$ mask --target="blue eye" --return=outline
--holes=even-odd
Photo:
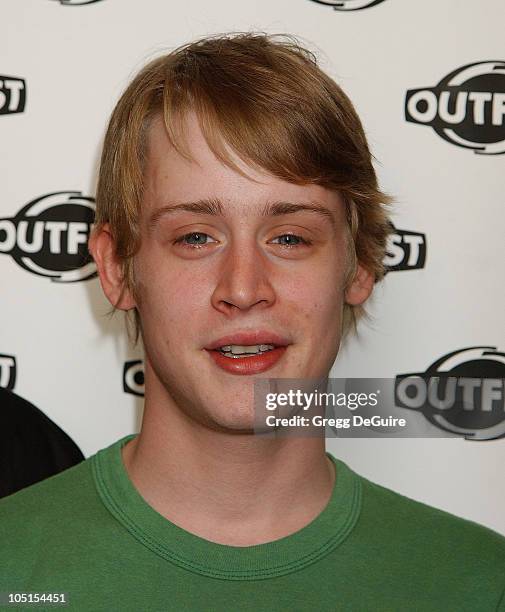
[[[280,246],[295,247],[301,244],[305,245],[309,245],[310,241],[303,238],[299,236],[292,234],[284,234],[274,239],[274,241],[277,240],[287,239],[287,242],[279,242]]]
[[[191,232],[180,237],[175,240],[175,244],[181,243],[186,246],[197,246],[195,247],[202,246],[208,244],[206,239],[211,237],[207,234],[202,232]]]

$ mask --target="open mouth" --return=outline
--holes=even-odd
[[[272,344],[260,344],[258,345],[225,345],[217,347],[213,349],[207,349],[207,353],[211,356],[213,361],[220,369],[232,374],[241,375],[251,375],[263,373],[270,369],[277,364],[287,350],[287,346],[279,346]]]
[[[228,358],[237,359],[249,358],[260,355],[273,350],[277,347],[271,344],[261,344],[259,345],[226,345],[215,349]]]
[[[259,374],[273,368],[282,358],[291,342],[287,338],[269,330],[246,330],[236,331],[213,341],[205,348],[215,365],[222,370],[232,374],[241,375],[250,375]]]

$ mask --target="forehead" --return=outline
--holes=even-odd
[[[214,199],[222,201],[227,207],[229,214],[234,212],[247,215],[255,212],[267,202],[272,201],[319,203],[327,207],[335,214],[336,220],[342,220],[344,216],[344,203],[339,193],[316,184],[302,185],[288,182],[243,161],[229,149],[228,155],[246,176],[220,161],[209,147],[200,127],[199,121],[194,113],[189,113],[183,125],[183,136],[190,159],[185,158],[171,145],[162,117],[158,116],[152,122],[147,133],[147,157],[145,171],[146,203],[151,211],[170,202],[182,202]]]

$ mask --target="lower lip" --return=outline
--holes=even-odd
[[[241,358],[234,358],[225,356],[220,350],[207,350],[216,364],[222,369],[232,374],[245,375],[257,374],[266,371],[275,365],[284,354],[286,350],[287,346],[281,346],[257,355]]]

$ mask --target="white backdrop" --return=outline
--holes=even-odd
[[[431,127],[405,121],[406,91],[434,87],[451,73],[469,64],[505,60],[503,39],[504,1],[488,0],[483,4],[458,0],[387,0],[367,9],[367,1],[346,0],[342,8],[360,8],[353,11],[338,10],[311,0],[257,0],[253,2],[190,0],[183,2],[160,0],[99,0],[87,5],[56,0],[3,0],[0,12],[4,33],[0,43],[0,142],[3,171],[0,202],[0,219],[11,220],[31,201],[51,193],[74,191],[93,197],[101,142],[110,111],[127,82],[149,58],[202,35],[232,30],[256,30],[293,33],[318,54],[322,65],[350,95],[363,121],[375,157],[382,187],[396,197],[394,222],[397,229],[426,235],[427,259],[422,269],[390,272],[369,306],[374,322],[361,328],[361,336],[343,347],[332,372],[333,376],[394,377],[399,373],[424,372],[435,361],[461,348],[486,346],[505,351],[503,263],[505,259],[503,155],[481,155],[441,137]],[[143,399],[123,390],[124,362],[141,358],[141,352],[128,347],[121,314],[110,320],[97,278],[75,282],[55,282],[20,266],[9,251],[9,233],[19,220],[0,223],[0,273],[1,277],[0,386],[12,386],[12,356],[16,361],[15,391],[46,412],[89,455],[139,427]],[[330,439],[327,447],[362,475],[414,498],[505,532],[504,439],[476,441],[458,437],[447,439]],[[474,83],[473,90],[483,92],[480,124],[475,101],[472,134],[486,141],[505,139],[500,92],[505,92],[499,64],[481,68],[494,76]],[[25,79],[27,104],[20,113],[20,84],[12,79]],[[499,370],[504,357],[495,353],[490,359]],[[432,112],[420,102],[417,114]]]

